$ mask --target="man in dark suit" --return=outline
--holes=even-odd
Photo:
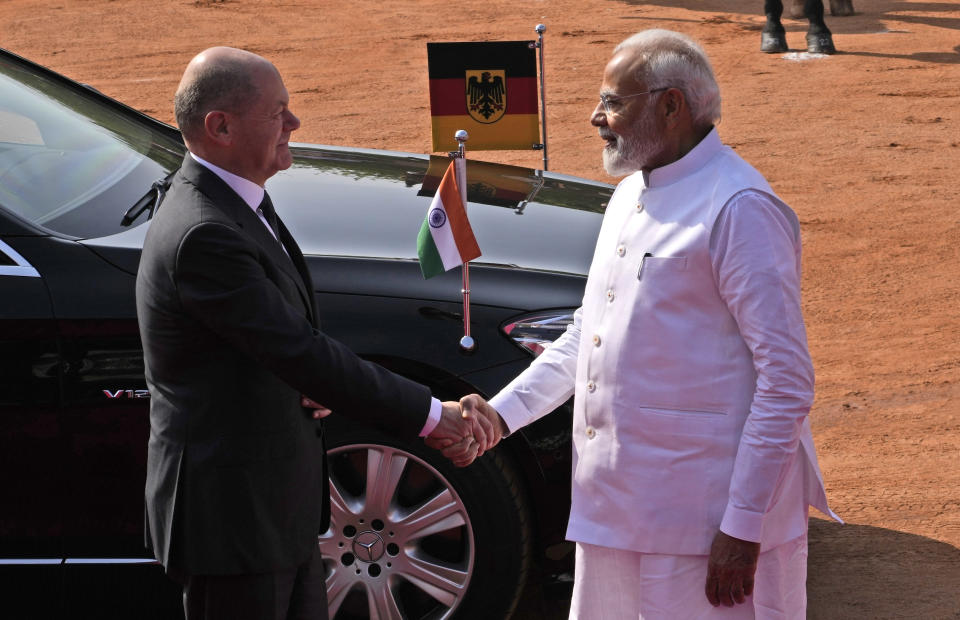
[[[329,525],[329,497],[321,417],[332,411],[345,413],[399,436],[428,436],[436,443],[475,435],[474,453],[491,446],[499,430],[481,415],[462,415],[457,402],[439,403],[427,388],[363,360],[318,330],[312,283],[301,252],[262,189],[267,179],[293,163],[287,142],[300,123],[288,108],[288,94],[275,67],[257,54],[221,46],[204,51],[189,63],[175,97],[176,117],[189,151],[147,233],[137,280],[137,305],[151,405],[146,494],[147,543],[171,576],[183,583],[187,620],[327,618],[324,573],[316,539]]]

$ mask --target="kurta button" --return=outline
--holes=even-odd
[[[623,257],[625,254],[625,246],[623,245],[619,245],[621,246],[618,246],[616,251],[618,256]]]
[[[612,302],[614,300],[615,296],[614,292],[612,289],[607,291],[607,297],[608,301]]]
[[[601,339],[599,335],[594,335],[592,339],[593,343],[598,348],[601,344]]]
[[[596,431],[592,426],[588,426],[585,430],[585,433],[588,438],[593,439],[596,435]]]
[[[637,207],[637,211],[641,213],[644,209],[644,205],[642,201],[638,201]]]
[[[587,382],[586,387],[587,391],[593,393],[596,389],[596,385],[594,381],[591,380]]]

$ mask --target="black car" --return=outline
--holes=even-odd
[[[178,590],[143,548],[143,500],[149,400],[135,315],[134,284],[142,242],[165,182],[186,154],[179,132],[93,90],[0,49],[0,455],[0,615],[13,618],[84,617],[168,618],[180,615]],[[431,387],[439,398],[456,398],[470,392],[492,396],[565,329],[580,298],[610,185],[517,167],[468,161],[469,213],[483,256],[471,266],[473,354],[465,354],[457,344],[463,333],[460,270],[424,281],[416,259],[416,235],[446,163],[447,158],[300,144],[293,147],[294,165],[267,182],[275,204],[307,256],[324,330],[361,355]],[[319,539],[329,568],[328,589],[333,618],[500,618],[514,608],[529,574],[550,575],[569,568],[572,555],[563,535],[569,507],[570,405],[513,435],[468,468],[457,469],[420,442],[403,440],[351,424],[348,412],[328,418],[334,525]]]

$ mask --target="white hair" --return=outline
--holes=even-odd
[[[680,33],[662,29],[649,29],[637,33],[622,41],[614,50],[614,54],[626,50],[644,59],[635,78],[650,90],[671,87],[679,89],[685,96],[695,126],[705,126],[716,124],[721,119],[721,99],[719,89],[710,63],[703,49],[692,39]]]

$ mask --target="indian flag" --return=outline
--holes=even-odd
[[[417,241],[419,261],[424,278],[433,277],[480,256],[481,252],[469,223],[458,179],[465,179],[465,159],[456,157],[451,163],[444,174],[419,232]]]

